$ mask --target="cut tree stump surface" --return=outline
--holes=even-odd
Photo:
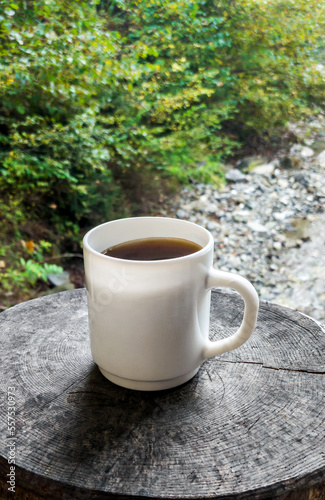
[[[325,499],[325,335],[320,325],[298,312],[273,304],[261,302],[256,331],[248,342],[236,350],[205,362],[193,380],[177,388],[158,392],[138,392],[118,387],[104,378],[92,360],[89,347],[86,293],[83,288],[32,300],[16,306],[0,314],[1,366],[1,409],[0,498],[57,499],[145,498],[220,499]],[[217,291],[212,292],[211,338],[227,337],[236,330],[242,318],[243,302],[239,295]],[[7,396],[8,387],[15,388],[16,413],[15,424],[16,496],[7,492],[8,457]]]

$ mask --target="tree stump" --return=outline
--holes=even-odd
[[[153,498],[160,499],[325,499],[325,489],[325,335],[320,325],[298,312],[265,302],[261,303],[256,331],[248,342],[237,350],[205,362],[193,380],[177,388],[158,392],[136,392],[116,386],[103,377],[91,358],[88,337],[86,292],[79,289],[36,299],[16,306],[0,314],[1,360],[1,393],[0,497],[24,499],[100,499],[104,498],[137,499]],[[243,301],[238,294],[215,291],[212,295],[211,338],[228,336],[235,331],[242,319]],[[9,449],[15,460],[15,495],[8,491]],[[8,435],[8,404],[15,405],[14,435]]]

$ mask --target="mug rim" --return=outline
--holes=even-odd
[[[211,233],[207,229],[200,225],[190,221],[170,217],[152,216],[142,216],[138,217],[131,217],[111,220],[98,225],[89,230],[84,236],[82,241],[83,243],[83,249],[88,251],[97,256],[104,259],[107,263],[107,259],[113,262],[127,263],[141,265],[141,264],[148,265],[160,265],[173,262],[179,262],[203,256],[210,251],[212,245],[213,249],[214,243],[214,239]],[[124,259],[103,254],[93,248],[88,241],[92,233],[102,229],[103,227],[113,223],[117,223],[120,221],[143,220],[158,220],[156,219],[162,220],[171,221],[192,226],[204,233],[208,238],[207,243],[199,250],[187,255],[167,259],[147,260]]]

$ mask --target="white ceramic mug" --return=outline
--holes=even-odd
[[[212,235],[204,228],[184,220],[156,217],[139,217],[111,221],[95,227],[86,234],[83,241],[91,347],[92,357],[105,377],[117,384],[127,388],[141,390],[159,390],[174,387],[187,381],[195,375],[204,360],[234,349],[243,344],[254,331],[258,310],[258,296],[252,284],[239,275],[216,270],[212,267],[214,242]],[[185,256],[166,260],[146,261],[125,260],[101,254],[106,248],[131,240],[151,237],[167,237],[187,239],[200,245],[203,249]],[[243,297],[245,304],[244,318],[238,331],[230,337],[214,341],[209,341],[210,290],[214,287],[228,287],[237,290]]]

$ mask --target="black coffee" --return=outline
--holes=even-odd
[[[202,246],[186,239],[166,237],[153,237],[151,238],[147,238],[128,241],[108,248],[100,253],[105,255],[123,259],[142,261],[147,261],[171,259],[191,254],[202,249]]]

